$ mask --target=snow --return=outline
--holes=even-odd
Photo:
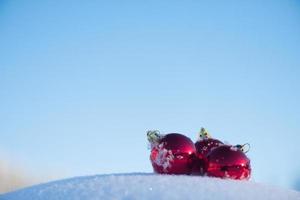
[[[101,200],[133,200],[137,199],[150,200],[158,199],[163,200],[177,200],[175,199],[196,200],[256,200],[300,200],[300,193],[295,191],[265,185],[249,181],[238,181],[196,176],[174,175],[162,175],[143,173],[131,173],[129,174],[123,174],[101,175],[82,177],[78,177],[39,185],[9,193],[0,196],[0,200]]]

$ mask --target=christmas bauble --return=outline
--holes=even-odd
[[[208,153],[214,148],[218,147],[223,144],[222,142],[216,139],[211,138],[207,138],[207,139],[198,140],[195,144],[196,149],[198,157],[201,159],[203,159],[207,157]]]
[[[148,138],[151,144],[151,153],[150,158],[153,168],[156,173],[165,174],[190,174],[192,169],[196,150],[194,144],[191,139],[181,134],[177,133],[172,133],[162,136],[156,136]]]
[[[211,138],[211,137],[207,131],[203,128],[201,128],[198,141],[195,143],[196,151],[197,161],[195,161],[195,165],[193,170],[193,174],[198,174],[203,175],[205,171],[204,170],[204,165],[206,164],[207,160],[207,154],[214,148],[218,147],[223,144],[222,142],[216,139]]]
[[[205,167],[206,175],[215,177],[226,178],[241,180],[246,180],[250,178],[251,172],[250,160],[249,159],[242,150],[242,145],[233,146],[227,145],[223,145],[212,149],[212,150],[207,156],[207,161]]]

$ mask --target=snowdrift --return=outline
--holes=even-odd
[[[0,196],[0,200],[97,200],[131,200],[138,199],[153,200],[157,199],[162,200],[174,200],[178,199],[183,200],[259,200],[293,200],[300,199],[300,193],[292,190],[288,190],[264,185],[249,181],[243,181],[225,180],[214,178],[194,176],[177,176],[136,173],[134,174],[124,174],[102,175],[83,177],[78,177],[39,185],[9,193]]]

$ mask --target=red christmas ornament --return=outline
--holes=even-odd
[[[250,159],[244,154],[246,153],[245,149],[249,144],[239,145],[233,146],[227,145],[223,145],[213,149],[207,156],[207,162],[205,167],[206,169],[206,174],[209,176],[224,178],[228,178],[240,180],[247,180],[250,178],[251,172]]]
[[[200,159],[206,158],[208,153],[214,148],[219,146],[223,144],[222,142],[216,139],[211,138],[210,134],[203,128],[201,128],[200,135],[200,139],[195,143],[196,151],[197,149],[197,154]]]
[[[208,154],[209,153],[210,153],[212,149],[220,146],[224,144],[220,141],[216,139],[211,138],[207,138],[207,139],[200,140],[195,143],[195,145],[198,157],[201,158],[206,158]]]
[[[147,135],[151,145],[151,153],[150,158],[153,168],[156,173],[165,174],[190,174],[192,169],[196,150],[194,144],[191,139],[181,134],[177,133],[172,133],[165,135],[161,135],[156,131],[148,131]]]
[[[194,169],[193,170],[193,174],[203,174],[204,172],[204,166],[207,161],[207,157],[208,153],[210,153],[212,149],[224,144],[222,142],[216,139],[211,138],[208,132],[203,128],[202,127],[200,133],[200,137],[199,139],[195,144],[197,154],[197,159],[198,159],[195,163]]]

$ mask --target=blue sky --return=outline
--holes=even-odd
[[[7,1],[0,1],[0,135],[0,154],[20,163],[30,172],[41,175],[57,173],[61,177],[95,174],[126,172],[152,172],[145,133],[149,129],[158,129],[164,132],[181,132],[195,140],[201,126],[206,127],[215,137],[234,144],[249,142],[252,147],[249,153],[252,162],[253,180],[291,188],[300,178],[299,144],[300,92],[300,10],[298,1],[225,1],[215,2],[193,1],[153,1],[149,2],[131,1],[91,1],[87,2],[73,1]]]

